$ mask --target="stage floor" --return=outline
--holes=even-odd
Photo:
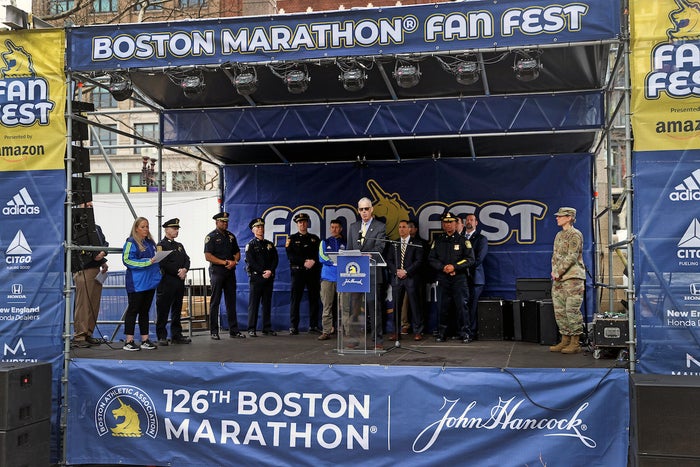
[[[218,342],[211,339],[207,330],[193,333],[191,344],[160,347],[155,350],[142,350],[134,353],[122,350],[123,342],[106,343],[96,347],[71,349],[71,357],[130,360],[225,362],[289,364],[358,365],[383,365],[500,368],[593,368],[628,367],[627,361],[616,361],[617,351],[595,360],[591,351],[568,355],[548,351],[548,346],[519,341],[489,341],[481,340],[466,344],[456,340],[438,344],[431,335],[416,343],[411,335],[403,337],[398,348],[393,341],[384,341],[385,351],[377,354],[339,353],[335,336],[325,341],[317,340],[318,335],[303,333],[293,336],[284,331],[275,336],[263,336],[259,333],[257,338],[231,339],[225,331]]]

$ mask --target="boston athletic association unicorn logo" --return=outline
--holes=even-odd
[[[367,186],[372,196],[374,211],[374,215],[385,219],[387,237],[394,240],[399,238],[398,229],[398,225],[401,220],[407,220],[411,218],[414,213],[414,209],[410,207],[403,201],[398,193],[390,194],[383,190],[377,182],[373,180],[368,180]]]
[[[7,51],[0,53],[0,57],[2,61],[0,69],[0,78],[35,78],[35,72],[31,54],[25,51],[23,47],[15,45],[9,38],[5,43]]]
[[[120,405],[115,409],[112,410],[112,414],[118,422],[114,428],[110,428],[113,437],[141,437],[142,434],[140,426],[140,421],[137,412],[130,406],[126,404],[119,398],[116,398]]]
[[[696,39],[700,38],[700,2],[693,2],[689,0],[674,0],[679,8],[670,12],[669,15],[673,27],[667,31],[669,39],[674,40],[683,40]]]

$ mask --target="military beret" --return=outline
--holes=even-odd
[[[265,224],[264,220],[261,218],[255,218],[249,222],[249,229],[252,229],[253,227],[260,226],[260,225],[264,226]]]
[[[162,225],[163,228],[169,228],[167,227],[174,228],[180,228],[179,222],[179,218],[174,218],[167,221],[163,224]]]
[[[226,212],[222,212],[215,214],[212,218],[215,220],[228,221],[229,219],[229,214]]]
[[[444,214],[443,215],[441,219],[442,222],[455,222],[457,221],[457,217],[452,214],[452,213],[448,211]]]
[[[310,219],[308,214],[302,212],[294,216],[293,220],[294,222],[305,221],[309,221]]]
[[[570,216],[573,218],[577,217],[576,216],[576,209],[571,207],[560,207],[558,211],[555,214],[556,217],[563,216]]]

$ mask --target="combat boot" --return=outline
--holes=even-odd
[[[563,349],[569,345],[571,336],[567,335],[561,335],[561,340],[558,344],[549,347],[549,351],[554,352],[561,352],[562,350]]]
[[[568,346],[567,346],[561,350],[561,353],[568,354],[572,354],[581,352],[581,349],[579,343],[579,335],[573,335],[575,336],[571,336],[571,338]]]

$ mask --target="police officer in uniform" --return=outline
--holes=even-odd
[[[245,254],[246,270],[248,274],[250,289],[248,307],[248,336],[257,337],[256,333],[258,317],[258,307],[262,303],[263,335],[278,335],[272,330],[271,315],[271,309],[275,271],[278,265],[278,251],[272,242],[264,238],[264,229],[265,223],[262,218],[255,218],[248,224],[255,237],[245,246]]]
[[[475,255],[470,242],[456,232],[457,219],[450,211],[442,216],[442,225],[444,232],[433,241],[429,255],[429,264],[437,273],[438,286],[437,291],[439,314],[439,321],[437,341],[441,342],[445,341],[450,303],[457,311],[461,327],[460,332],[463,343],[470,343],[473,339],[471,332],[470,319],[466,305],[469,292],[467,280],[468,270],[475,262]]]
[[[171,341],[175,344],[189,344],[192,339],[182,336],[181,313],[185,287],[185,279],[190,266],[190,259],[185,250],[183,245],[175,240],[178,236],[180,227],[178,218],[173,218],[162,224],[166,236],[157,244],[157,251],[172,251],[159,263],[162,277],[156,291],[156,308],[157,312],[156,327],[156,333],[159,346],[168,346],[166,326],[170,315],[171,323],[170,327],[171,333]]]
[[[318,253],[320,242],[320,237],[308,232],[310,217],[305,213],[299,213],[292,219],[297,225],[299,232],[289,236],[285,246],[290,265],[291,281],[290,328],[290,335],[298,334],[300,315],[299,311],[304,289],[308,290],[309,312],[309,332],[320,333],[318,326],[320,291],[320,276],[321,266],[318,260]]]
[[[210,264],[209,270],[212,290],[210,305],[210,325],[211,339],[220,340],[218,318],[220,301],[223,293],[227,312],[230,337],[235,338],[246,338],[239,330],[236,313],[236,283],[235,268],[240,260],[240,250],[235,235],[228,230],[229,214],[225,212],[220,212],[212,217],[216,222],[216,229],[206,235],[204,249],[205,258]]]

